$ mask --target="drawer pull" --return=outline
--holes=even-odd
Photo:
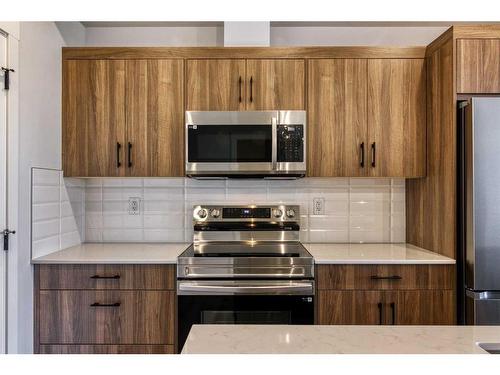
[[[110,279],[115,280],[120,279],[120,275],[104,276],[96,275],[94,275],[89,278],[94,279],[105,279],[109,280]]]
[[[90,307],[118,307],[122,304],[119,302],[108,304],[104,304],[96,302],[90,305]]]
[[[397,281],[402,279],[402,277],[398,275],[386,276],[371,275],[373,276],[369,277],[373,280],[392,280]]]

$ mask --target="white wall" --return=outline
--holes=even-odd
[[[182,26],[180,27],[90,27],[86,28],[86,45],[89,46],[223,46],[223,28],[219,26],[195,27]]]
[[[429,44],[440,35],[449,28],[444,26],[435,27],[431,26],[423,27],[357,27],[322,26],[320,27],[312,26],[306,26],[302,27],[294,26],[271,26],[271,46],[300,46],[315,45],[319,46],[324,45],[349,46],[355,45],[370,46],[424,46]]]

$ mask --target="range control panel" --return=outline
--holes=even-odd
[[[275,222],[278,221],[297,221],[300,217],[300,207],[297,205],[292,205],[246,206],[218,206],[201,205],[193,207],[193,223],[208,222],[235,221],[242,222],[246,221],[250,222],[259,221]]]
[[[304,125],[278,125],[277,130],[277,162],[303,162],[304,158]]]

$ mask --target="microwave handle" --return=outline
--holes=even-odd
[[[271,121],[272,129],[272,169],[274,172],[277,168],[277,139],[278,135],[277,130],[277,119],[276,117],[272,117]]]

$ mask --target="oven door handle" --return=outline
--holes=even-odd
[[[272,284],[274,283],[259,285],[235,285],[213,284],[198,282],[181,282],[178,283],[178,295],[256,295],[275,295],[279,294],[296,295],[314,295],[314,282],[292,282],[284,284]]]
[[[277,126],[277,118],[273,116],[271,121],[272,131],[272,170],[275,171],[277,170],[277,139],[278,135]]]

